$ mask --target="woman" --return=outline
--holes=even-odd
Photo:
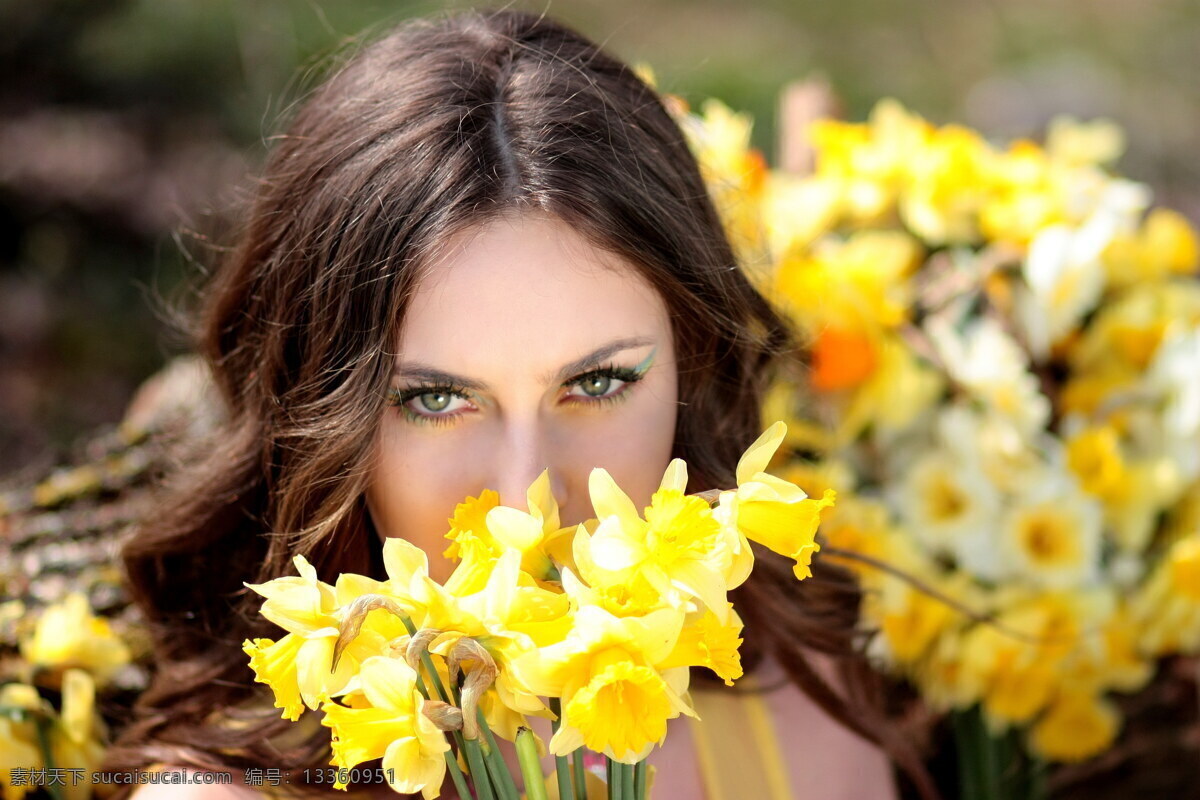
[[[566,525],[588,518],[587,471],[601,465],[643,506],[674,455],[688,461],[691,492],[731,486],[737,457],[760,431],[759,400],[773,363],[792,346],[785,325],[739,271],[692,154],[658,97],[629,69],[582,36],[544,17],[502,10],[411,22],[358,53],[307,100],[270,158],[240,240],[212,281],[200,317],[199,342],[226,407],[224,424],[203,459],[179,474],[159,513],[124,551],[132,589],[156,634],[157,677],[113,752],[113,768],[161,763],[219,770],[283,768],[293,775],[328,764],[328,732],[284,722],[251,679],[241,641],[276,633],[257,613],[258,598],[242,586],[292,573],[292,555],[303,553],[323,577],[349,572],[380,575],[380,538],[403,535],[441,564],[447,513],[463,498],[493,487],[505,504],[520,505],[527,485],[546,467]],[[767,697],[794,796],[881,798],[895,794],[887,760],[864,736],[915,764],[871,702],[869,670],[853,652],[856,593],[842,574],[818,566],[819,577],[796,585],[788,565],[761,553],[755,574],[734,600],[746,621],[746,664],[783,679]],[[655,789],[656,798],[702,797],[701,773],[688,733],[672,727]],[[189,791],[209,798],[247,792],[245,787],[191,786]],[[141,799],[181,788],[148,786],[135,794]]]

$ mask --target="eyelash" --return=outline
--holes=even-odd
[[[407,420],[419,424],[428,424],[437,426],[450,424],[462,414],[441,414],[433,415],[421,414],[410,409],[407,404],[410,400],[425,394],[446,394],[462,399],[469,399],[470,390],[457,384],[437,384],[411,387],[403,390],[390,388],[387,393],[389,404],[397,407]],[[570,404],[598,407],[624,400],[628,389],[645,376],[630,368],[610,364],[582,374],[564,383],[562,388],[569,388],[589,378],[607,378],[623,381],[623,385],[613,393],[605,396],[588,399],[573,397]]]

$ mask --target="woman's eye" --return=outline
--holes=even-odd
[[[640,380],[641,376],[629,370],[618,370],[613,367],[603,370],[587,374],[573,380],[569,385],[571,389],[566,396],[587,402],[614,400],[623,396],[630,386]]]
[[[436,414],[446,410],[455,398],[451,394],[443,392],[428,392],[416,396],[411,402],[415,402],[419,408],[414,410],[422,411],[427,413]]]
[[[449,392],[426,392],[413,398],[408,401],[409,408],[420,414],[442,414],[448,411],[455,411],[467,405],[467,401],[461,397],[456,397]]]
[[[469,411],[472,407],[470,402],[464,394],[447,388],[436,388],[424,391],[391,389],[389,395],[391,404],[398,407],[405,417],[414,422],[449,422],[460,415],[459,411]]]

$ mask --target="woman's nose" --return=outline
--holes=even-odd
[[[566,454],[559,453],[551,433],[536,423],[510,426],[494,465],[494,476],[492,484],[500,494],[500,503],[525,510],[527,490],[543,471],[549,469],[550,488],[560,509],[568,503],[568,483],[564,458]]]

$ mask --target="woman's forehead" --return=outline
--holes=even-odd
[[[539,376],[615,340],[637,339],[658,344],[670,334],[668,313],[662,298],[627,261],[594,246],[565,223],[550,216],[505,217],[464,233],[430,266],[411,299],[399,329],[400,361],[493,372],[500,366],[526,369]]]

